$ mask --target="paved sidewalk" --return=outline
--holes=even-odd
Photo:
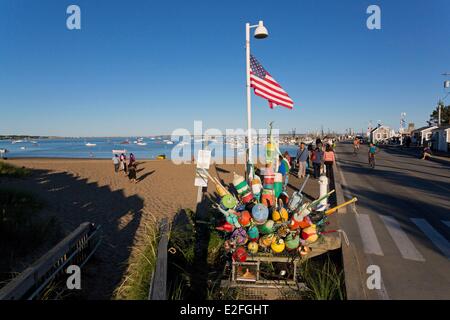
[[[420,158],[423,148],[421,147],[412,146],[408,148],[399,146],[400,145],[379,145],[378,147],[385,150],[394,152],[399,154],[403,153],[404,154],[408,154],[415,157]],[[450,165],[450,154],[446,154],[442,152],[433,152],[433,153],[429,160],[440,163]]]

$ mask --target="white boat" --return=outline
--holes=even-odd
[[[145,146],[148,144],[145,142],[137,142],[136,144],[140,146]]]
[[[170,144],[171,145],[175,143],[172,141],[166,141],[166,144]]]
[[[178,147],[179,146],[189,145],[191,143],[184,141],[180,141],[182,142],[178,143]]]
[[[26,148],[22,146],[23,147],[20,147],[21,150],[25,150]]]
[[[88,147],[92,147],[97,145],[94,143],[88,143],[84,144]]]
[[[22,140],[12,140],[11,144],[12,142],[12,144],[21,143],[24,141]]]

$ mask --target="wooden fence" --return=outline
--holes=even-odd
[[[158,254],[155,269],[153,273],[151,282],[149,290],[148,300],[167,300],[167,258],[169,235],[169,231],[170,231],[168,219],[164,218],[160,224],[159,230],[160,240],[158,246]]]

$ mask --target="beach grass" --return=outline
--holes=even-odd
[[[24,167],[18,167],[7,163],[3,161],[0,161],[0,177],[6,177],[21,178],[29,176],[31,174],[31,170],[28,169]]]
[[[158,254],[159,232],[158,225],[153,216],[150,216],[150,220],[144,223],[144,238],[142,244],[137,247],[135,253],[133,255],[124,279],[119,287],[115,290],[114,297],[115,299],[126,300],[147,300],[148,298],[150,285],[155,268]]]
[[[300,265],[300,275],[306,286],[306,290],[303,291],[303,299],[310,300],[345,300],[345,294],[344,275],[343,270],[339,270],[338,266],[331,260],[328,255],[324,260],[316,261],[307,260]]]

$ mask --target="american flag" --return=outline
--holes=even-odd
[[[281,87],[253,56],[251,54],[250,63],[250,86],[254,88],[254,93],[259,96],[263,98],[268,100],[270,108],[273,108],[273,105],[277,105],[286,107],[292,109],[294,105],[293,101],[286,92]]]

